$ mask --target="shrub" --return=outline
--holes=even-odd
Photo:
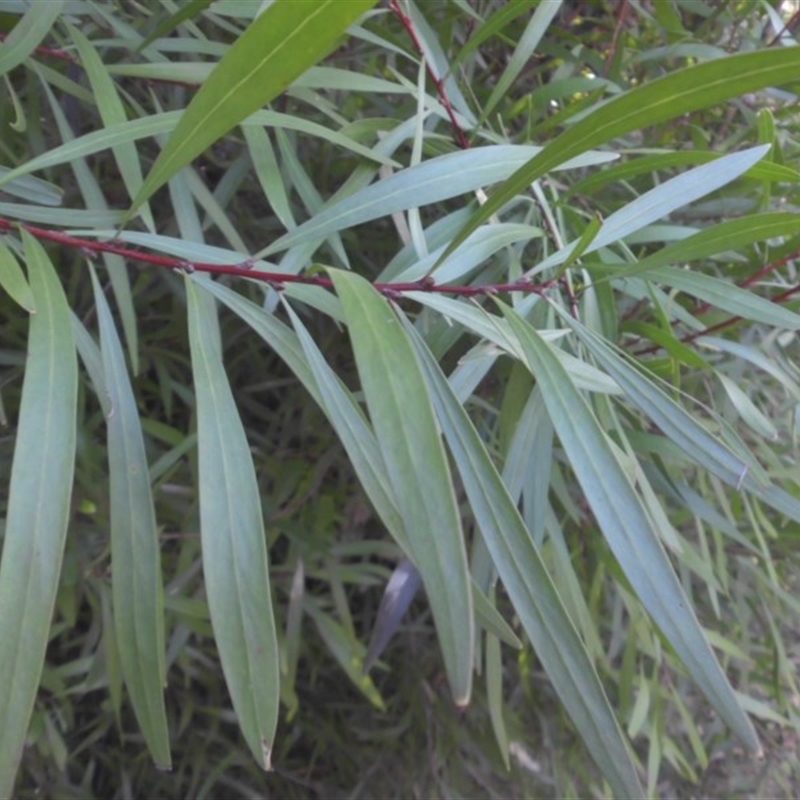
[[[3,4],[5,89],[0,258],[4,328],[4,484],[8,484],[0,584],[0,795],[29,794],[192,796],[229,792],[420,794],[658,794],[658,781],[696,780],[731,734],[755,754],[796,720],[793,621],[800,505],[796,457],[798,251],[793,103],[800,58],[778,3],[683,4],[440,3],[218,0],[156,7],[85,3]]]

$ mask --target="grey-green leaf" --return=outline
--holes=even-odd
[[[475,213],[452,241],[440,260],[444,261],[473,231],[537,179],[570,158],[634,130],[662,122],[746,93],[795,81],[800,69],[800,53],[795,47],[781,50],[763,50],[735,55],[676,71],[637,87],[600,105],[557,137],[538,155],[522,166],[503,183]]]
[[[362,277],[337,270],[329,270],[342,303],[368,408],[404,524],[411,550],[410,555],[421,575],[432,610],[452,691],[457,704],[466,705],[470,700],[474,646],[474,615],[466,553],[454,490],[445,452],[424,378],[410,342],[390,304]]]
[[[36,313],[31,318],[27,358],[11,473],[8,506],[0,572],[0,736],[0,797],[11,797],[18,763],[21,757],[43,667],[60,572],[69,517],[76,443],[77,361],[69,309],[59,279],[42,246],[23,229],[22,235]]]
[[[271,769],[271,757],[279,707],[279,658],[269,584],[266,544],[260,496],[252,458],[221,360],[217,322],[213,299],[199,292],[192,279],[185,279],[188,303],[190,344],[197,402],[200,515],[203,567],[211,619],[225,677],[239,722],[252,753],[265,770]]]
[[[171,768],[169,738],[163,692],[166,673],[164,647],[163,585],[161,576],[159,542],[145,450],[137,406],[126,367],[124,355],[105,296],[92,269],[92,280],[100,330],[103,368],[111,411],[107,417],[109,470],[113,611],[121,668],[138,721],[157,766],[163,769]]]
[[[760,752],[760,746],[754,728],[742,709],[709,644],[674,572],[664,549],[646,511],[608,439],[585,400],[575,387],[551,347],[512,309],[500,303],[503,314],[518,338],[524,362],[536,379],[556,432],[582,490],[613,553],[643,604],[670,642],[694,679],[725,721],[748,747]]]
[[[617,797],[641,797],[642,790],[632,759],[596,671],[515,505],[471,421],[449,386],[436,361],[413,327],[408,325],[407,330],[421,365],[440,423],[461,475],[472,510],[499,575],[542,664],[589,750]]]

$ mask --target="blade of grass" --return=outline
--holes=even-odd
[[[23,15],[0,45],[0,75],[4,75],[12,69],[22,63],[35,49],[39,45],[63,11],[64,0],[52,0],[46,3],[31,4]]]
[[[138,46],[136,50],[140,53],[156,40],[166,36],[174,30],[182,23],[195,17],[200,15],[212,4],[213,0],[187,0],[178,9],[159,24]]]

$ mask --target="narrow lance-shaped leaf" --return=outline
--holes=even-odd
[[[796,47],[780,50],[763,50],[723,58],[674,72],[629,91],[608,101],[573,125],[545,147],[543,151],[521,167],[490,195],[488,201],[479,208],[450,244],[439,260],[441,264],[479,226],[530,185],[534,181],[568,159],[632,131],[654,125],[750,92],[795,81],[800,70],[800,53]]]
[[[800,233],[800,219],[797,214],[785,212],[771,212],[723,221],[664,247],[632,265],[617,266],[599,263],[587,265],[590,269],[604,275],[608,271],[613,279],[638,275],[656,267],[676,265],[697,260],[728,251],[738,250],[758,241],[764,241],[782,236],[789,237]]]
[[[521,356],[540,386],[544,401],[556,432],[582,490],[612,551],[642,603],[668,639],[692,676],[726,722],[749,748],[761,751],[754,728],[738,703],[734,692],[721,669],[677,578],[647,512],[633,487],[614,450],[586,402],[574,385],[550,346],[514,311],[503,304],[499,304],[508,323],[519,339]]]
[[[344,31],[378,0],[314,0],[300,3],[295,0],[274,0],[233,45],[204,84],[185,111],[128,212],[127,218],[174,174],[249,115],[281,93],[301,74],[328,54]]]
[[[17,23],[5,39],[0,45],[0,75],[3,75],[24,61],[42,41],[62,11],[64,0],[51,0],[46,3],[29,4],[24,15]]]
[[[167,36],[171,33],[182,23],[199,15],[210,6],[213,0],[186,0],[183,4],[178,7],[178,10],[169,16],[158,25],[137,47],[137,52],[141,52],[158,39]]]
[[[453,695],[458,705],[466,705],[470,700],[474,646],[474,615],[465,545],[451,477],[444,448],[424,379],[410,343],[389,303],[363,277],[330,269],[336,291],[341,299],[367,404],[409,541],[412,558],[422,577],[435,622]]]
[[[410,324],[405,326],[417,354],[443,430],[461,475],[472,510],[498,573],[542,664],[590,752],[618,797],[643,797],[633,762],[599,678],[525,525],[466,411],[458,401],[430,351]]]
[[[82,64],[90,83],[104,127],[115,124],[124,124],[127,120],[126,112],[115,85],[102,59],[91,43],[77,28],[68,25],[69,37],[77,49]],[[143,181],[138,152],[132,141],[119,144],[112,148],[115,160],[124,185],[130,197],[135,196],[141,188]],[[149,205],[142,204],[141,217],[149,231],[154,232],[156,228]]]
[[[185,284],[187,290],[190,344],[197,402],[200,516],[203,568],[211,620],[226,680],[240,725],[250,749],[264,769],[269,770],[279,704],[279,656],[271,601],[263,516],[253,462],[245,435],[222,364],[215,310],[212,298],[199,293],[193,281],[187,277]]]
[[[765,156],[769,148],[762,145],[726,155],[712,162],[696,167],[666,181],[636,198],[608,217],[602,224],[599,231],[583,251],[588,254],[630,235],[655,221],[733,181]],[[580,245],[580,239],[563,248],[541,262],[534,271],[539,272],[551,266],[567,261]]]
[[[707,469],[731,486],[740,485],[746,473],[746,464],[669,396],[653,379],[649,380],[630,363],[630,358],[616,351],[600,337],[564,312],[561,318],[569,324],[601,365],[616,381],[630,400],[634,403],[656,423],[660,430],[680,447],[693,461]]]
[[[777,327],[782,327],[792,330],[800,329],[800,316],[781,306],[726,281],[696,272],[688,271],[668,266],[662,266],[650,269],[646,277],[666,284],[691,295],[729,313]]]
[[[23,272],[13,253],[12,253],[0,239],[0,285],[17,304],[30,313],[35,313],[35,307],[33,298],[30,288]]]
[[[287,303],[285,307],[296,329],[297,335],[272,314],[217,282],[203,280],[199,285],[216,297],[255,331],[289,367],[327,416],[340,439],[367,495],[387,528],[403,548],[407,550],[407,541],[377,441],[358,404],[324,359],[305,328]]]
[[[160,566],[159,542],[147,463],[136,401],[131,387],[122,349],[105,296],[93,269],[91,274],[100,330],[105,386],[111,406],[107,419],[109,468],[113,614],[122,671],[136,716],[152,755],[159,768],[169,769],[171,765],[169,738],[163,692],[166,671],[164,649],[163,587]]]
[[[58,277],[42,246],[23,229],[22,234],[29,273],[29,284],[37,312],[31,316],[28,349],[9,489],[8,508],[0,569],[0,786],[0,797],[11,797],[18,764],[21,756],[43,666],[60,574],[70,508],[76,441],[77,361],[69,309]]]
[[[306,240],[323,238],[331,233],[400,211],[415,208],[467,193],[507,177],[542,148],[528,145],[489,145],[467,151],[461,151],[432,158],[403,170],[327,206],[306,222],[285,234],[259,253],[259,257],[286,249]],[[615,154],[591,152],[574,161],[563,164],[563,168],[585,166],[617,159]]]

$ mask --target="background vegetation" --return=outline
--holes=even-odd
[[[337,797],[798,796],[798,540],[800,536],[798,306],[797,7],[781,0],[619,2],[288,0],[113,2],[0,0],[0,286],[0,499],[0,797]]]

